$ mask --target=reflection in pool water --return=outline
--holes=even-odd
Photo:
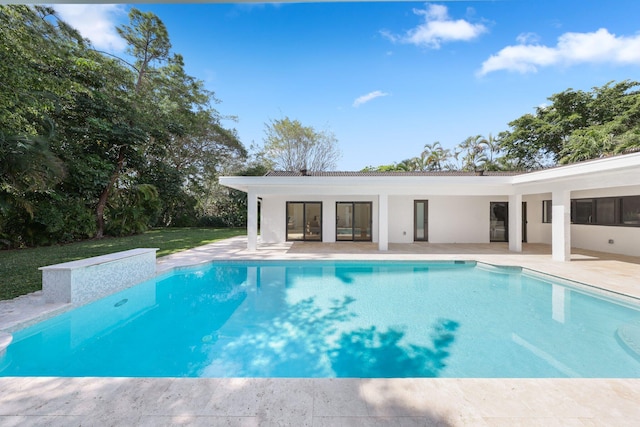
[[[151,376],[194,377],[640,377],[640,359],[621,337],[633,334],[631,326],[640,320],[639,305],[633,300],[619,301],[590,294],[580,288],[550,281],[512,268],[502,269],[469,262],[272,262],[214,263],[203,267],[179,270],[17,332],[0,364],[0,376]]]

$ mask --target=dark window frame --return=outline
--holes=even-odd
[[[543,200],[542,203],[542,223],[552,223],[552,200]]]
[[[338,204],[352,204],[352,213],[355,214],[355,205],[359,204],[362,205],[369,205],[369,219],[368,230],[370,230],[368,239],[355,239],[355,221],[352,220],[352,226],[351,224],[352,232],[352,239],[347,239],[339,238],[338,233],[338,227],[336,226],[335,234],[336,238],[336,242],[373,242],[373,202],[369,201],[335,201],[336,211],[336,225],[338,220]]]
[[[293,242],[300,241],[319,242],[317,241],[323,242],[323,206],[321,201],[287,201],[285,208],[285,240]],[[303,218],[303,225],[302,238],[289,238],[289,204],[302,204]],[[320,206],[319,236],[319,239],[307,239],[306,227],[307,221],[308,223],[306,216],[307,212],[306,205],[308,204],[319,204]]]
[[[616,196],[598,197],[571,199],[571,223],[578,225],[590,225],[624,227],[640,227],[640,210],[635,213],[638,219],[634,220],[629,219],[634,212],[625,212],[625,201],[636,199],[636,204],[640,205],[640,195],[632,195],[630,196]],[[599,203],[602,208],[605,202],[609,203],[613,201],[613,217],[612,221],[607,221],[599,208]],[[584,221],[584,217],[578,218],[578,205],[582,205],[583,212],[589,211],[588,219]],[[589,209],[584,209],[587,204],[591,205]]]
[[[414,224],[413,229],[414,227],[414,242],[428,242],[429,240],[428,226],[429,226],[429,199],[415,199],[413,208]],[[419,239],[417,236],[418,225],[417,218],[417,207],[418,203],[424,203],[424,215],[425,213],[424,224],[425,227],[424,232],[424,238]]]
[[[637,207],[632,211],[628,209],[625,202],[632,201],[630,200],[635,199],[635,205],[640,206],[640,195],[637,196],[622,196],[620,202],[620,210],[622,218],[622,225],[627,226],[636,227],[640,227],[640,207]]]

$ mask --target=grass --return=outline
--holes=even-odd
[[[0,300],[10,299],[22,295],[42,289],[42,276],[39,267],[71,261],[136,248],[160,248],[156,255],[159,257],[227,238],[246,234],[246,229],[181,228],[169,228],[149,231],[139,235],[117,238],[106,238],[98,240],[91,240],[63,245],[4,251],[0,251]]]

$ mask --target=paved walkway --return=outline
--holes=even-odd
[[[278,425],[305,426],[499,426],[525,425],[592,426],[621,426],[640,425],[640,379],[273,379],[95,378],[0,378],[0,426],[48,425],[70,426],[75,425],[215,425],[247,426]],[[474,260],[503,265],[518,265],[635,297],[640,299],[640,258],[625,257],[586,251],[574,250],[571,263],[552,262],[547,245],[525,245],[522,253],[510,253],[504,244],[470,245],[438,245],[432,244],[390,245],[390,251],[380,253],[372,243],[324,243],[285,244],[260,248],[252,253],[245,250],[246,238],[237,237],[158,259],[158,271],[220,259],[389,259],[408,260],[451,259]],[[0,302],[0,330],[9,329],[44,311],[58,311],[66,308],[48,306],[37,293],[9,302]]]

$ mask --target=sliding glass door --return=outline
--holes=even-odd
[[[372,225],[372,202],[336,202],[336,241],[372,241],[371,229]]]
[[[286,228],[287,232],[286,241],[322,241],[322,202],[287,202],[287,223]]]

